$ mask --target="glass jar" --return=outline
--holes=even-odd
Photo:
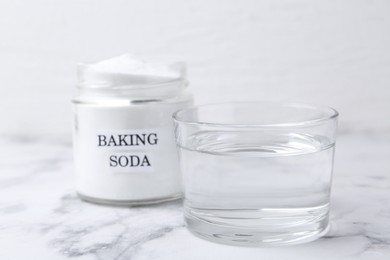
[[[192,105],[193,99],[187,88],[187,82],[185,78],[185,67],[183,63],[176,63],[170,66],[180,72],[178,78],[154,77],[147,75],[139,75],[119,73],[114,69],[106,71],[99,71],[91,64],[81,64],[78,68],[79,77],[78,94],[73,100],[74,120],[74,155],[77,193],[82,199],[97,203],[123,205],[155,203],[180,198],[181,192],[179,166],[174,138],[172,114],[178,110]]]

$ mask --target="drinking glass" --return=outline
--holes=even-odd
[[[184,210],[186,225],[192,233],[205,239],[225,244],[249,246],[264,246],[296,244],[315,240],[327,232],[329,219],[329,203],[338,112],[330,107],[299,103],[259,102],[247,102],[204,105],[178,111],[174,115],[176,141],[179,151],[180,164],[184,189]]]

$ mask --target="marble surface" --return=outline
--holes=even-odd
[[[216,244],[199,239],[191,235],[184,226],[180,201],[152,206],[128,208],[117,208],[94,205],[80,201],[73,190],[72,175],[73,169],[71,143],[62,138],[54,136],[41,138],[13,136],[0,138],[1,151],[0,172],[0,260],[25,259],[76,259],[81,260],[104,259],[138,259],[205,259],[300,259],[349,259],[386,260],[390,258],[390,133],[368,133],[342,133],[339,137],[337,146],[331,209],[331,230],[325,237],[314,242],[297,246],[274,248],[243,248]]]

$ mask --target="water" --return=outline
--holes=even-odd
[[[183,175],[184,187],[184,206],[187,225],[192,232],[207,239],[228,244],[257,245],[291,244],[314,240],[326,231],[328,224],[329,200],[334,146],[326,137],[308,135],[297,133],[282,134],[278,133],[272,134],[268,133],[250,132],[245,134],[232,132],[201,132],[191,136],[185,146],[180,148],[180,158]]]

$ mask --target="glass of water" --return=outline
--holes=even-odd
[[[182,110],[174,114],[176,140],[179,152],[184,188],[184,210],[187,227],[194,234],[205,239],[225,244],[251,246],[286,245],[308,242],[318,238],[327,232],[329,219],[329,203],[333,162],[338,112],[331,108],[299,103],[255,102],[251,103],[232,103],[205,105]]]

